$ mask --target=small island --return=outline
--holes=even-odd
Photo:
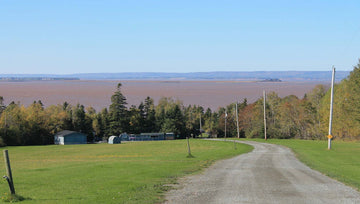
[[[268,79],[264,79],[259,82],[281,82],[283,81],[277,78],[270,78]]]

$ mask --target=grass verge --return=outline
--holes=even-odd
[[[190,140],[192,158],[187,158],[187,147],[186,140],[176,140],[174,141],[139,142],[132,142],[115,145],[103,144],[58,146],[54,145],[44,146],[8,147],[14,182],[16,191],[26,198],[22,203],[156,203],[162,201],[164,192],[171,188],[167,184],[176,183],[176,178],[192,173],[197,172],[218,160],[230,157],[253,150],[251,146],[241,145],[235,150],[232,143],[226,142],[199,140]],[[3,194],[9,191],[7,183],[4,178],[0,183],[0,193]],[[4,162],[0,162],[0,170],[5,173]]]

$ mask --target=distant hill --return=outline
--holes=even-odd
[[[170,73],[148,72],[135,72],[113,73],[88,73],[65,75],[29,74],[31,75],[23,74],[0,74],[0,78],[29,78],[36,79],[40,78],[42,79],[46,78],[54,80],[59,79],[64,80],[68,79],[72,80],[76,79],[91,80],[220,80],[257,81],[270,82],[293,81],[331,81],[331,71],[267,71],[245,72],[227,72],[203,72],[181,73]],[[336,81],[340,81],[349,75],[350,71],[336,71]]]
[[[79,78],[61,77],[57,77],[53,78],[49,77],[37,77],[25,76],[23,77],[0,77],[0,81],[8,81],[15,82],[32,81],[46,81],[63,80],[80,80]]]

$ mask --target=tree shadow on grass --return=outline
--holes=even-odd
[[[31,198],[27,198],[17,194],[9,194],[5,193],[2,197],[1,195],[1,201],[6,202],[14,203],[15,202],[19,202],[27,200],[32,200]]]
[[[186,158],[194,158],[196,157],[191,154],[188,154]]]

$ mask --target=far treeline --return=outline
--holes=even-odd
[[[88,142],[105,139],[112,135],[118,135],[122,133],[135,134],[157,132],[173,132],[181,138],[198,136],[203,132],[211,137],[225,137],[225,114],[226,118],[227,137],[236,137],[237,133],[235,112],[236,102],[221,108],[214,112],[197,105],[184,106],[181,101],[170,98],[161,98],[156,106],[153,99],[148,97],[138,106],[133,105],[127,107],[126,97],[121,93],[121,84],[120,82],[111,98],[111,105],[97,113],[95,109],[91,107],[86,108],[80,104],[74,106],[65,102],[61,104],[44,107],[41,101],[35,101],[30,106],[26,107],[18,103],[12,102],[7,106],[3,104],[4,99],[0,95],[0,145],[39,145],[54,144],[53,137],[57,132],[64,130],[72,130],[88,134]],[[293,95],[281,98],[274,92],[267,94],[266,106],[267,114],[267,138],[326,139],[328,129],[329,115],[330,91],[322,85],[318,85],[301,99]],[[360,140],[360,59],[358,64],[346,79],[335,85],[334,94],[334,108],[333,133],[334,139],[349,140]],[[257,101],[249,105],[246,99],[238,104],[238,110],[240,137],[255,138],[264,138],[263,109],[263,99],[261,98]],[[200,130],[200,120],[202,125],[202,130]]]

